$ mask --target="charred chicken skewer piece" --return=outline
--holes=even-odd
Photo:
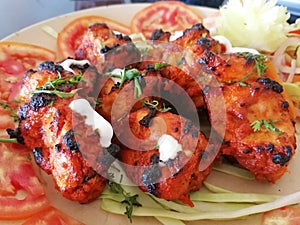
[[[249,170],[255,176],[257,180],[267,180],[271,182],[276,182],[287,170],[287,166],[295,153],[296,145],[294,124],[289,111],[289,103],[282,95],[282,86],[278,83],[268,78],[260,78],[256,81],[247,82],[247,86],[241,86],[237,84],[222,86],[222,91],[225,104],[225,120],[219,123],[224,125],[225,132],[224,139],[224,145],[220,152],[223,156],[235,159],[237,163]],[[208,108],[211,114],[218,112],[219,104],[211,104]],[[214,87],[206,92],[207,99],[214,95]]]
[[[154,48],[149,52],[155,55],[159,55],[159,62],[166,62],[173,66],[166,67],[161,70],[161,76],[174,81],[186,90],[197,107],[207,107],[210,118],[214,118],[213,114],[217,114],[216,120],[218,120],[218,113],[224,113],[220,118],[219,125],[214,120],[213,127],[222,136],[222,130],[225,130],[224,139],[229,146],[231,145],[230,151],[222,151],[227,155],[232,154],[234,158],[239,158],[233,153],[233,149],[239,153],[246,149],[241,146],[251,146],[251,149],[260,149],[261,146],[272,145],[276,146],[276,150],[272,153],[266,155],[267,160],[265,165],[273,168],[274,164],[277,169],[266,170],[267,172],[255,170],[253,166],[249,165],[240,158],[238,160],[241,165],[253,172],[258,179],[265,179],[274,182],[284,174],[287,166],[295,151],[295,131],[292,117],[293,113],[292,106],[283,91],[277,76],[272,72],[272,66],[264,56],[260,55],[254,55],[250,53],[237,53],[225,54],[224,46],[212,38],[207,30],[200,23],[183,32],[182,36],[173,41],[170,41],[170,35],[161,31],[153,35],[153,40],[157,40],[167,44],[162,50],[158,48]],[[234,132],[230,129],[240,124],[240,119],[247,117],[246,114],[249,114],[251,118],[243,121],[248,127],[253,128],[251,125],[256,121],[263,123],[270,122],[282,127],[283,134],[286,138],[270,138],[265,135],[258,136],[254,143],[252,138],[248,139],[240,136],[239,132]],[[246,97],[250,105],[254,104],[260,109],[255,112],[249,111],[241,113],[237,113],[236,118],[232,116],[231,108],[238,102],[246,101]],[[272,107],[265,110],[266,98],[266,94],[272,101]],[[280,163],[274,163],[273,158],[273,153],[275,158],[279,155],[288,160],[284,160]],[[245,136],[259,135],[257,131],[246,129]],[[219,112],[221,107],[217,107],[219,103],[218,97],[225,108],[223,112]],[[259,153],[254,157],[257,161],[251,164],[260,163],[259,158],[260,150]],[[152,60],[146,54],[142,60]],[[177,49],[184,49],[188,51],[183,54]],[[221,96],[215,96],[216,89]],[[278,118],[270,115],[278,115],[278,109],[280,113]],[[240,95],[248,91],[249,95]],[[258,91],[254,87],[265,91]],[[209,82],[214,79],[213,85]],[[235,89],[241,89],[241,93]],[[252,109],[248,105],[246,109]],[[227,92],[233,94],[228,96]],[[288,127],[292,129],[283,129]],[[290,149],[287,151],[283,149]]]
[[[68,70],[59,65],[52,62],[44,62],[35,70],[28,71],[25,77],[21,93],[21,98],[23,102],[19,110],[19,116],[20,120],[18,129],[24,140],[25,145],[32,150],[36,163],[45,171],[53,176],[54,182],[56,187],[61,194],[68,199],[84,203],[90,202],[99,196],[106,186],[106,174],[108,169],[119,149],[117,146],[110,143],[113,134],[111,126],[107,123],[103,123],[95,114],[90,103],[85,99],[93,100],[93,84],[97,79],[98,74],[95,69],[86,64],[69,66]],[[94,125],[94,120],[101,123]],[[106,140],[105,144],[101,143],[104,138]]]
[[[288,98],[284,91],[279,79],[273,69],[273,66],[265,56],[247,52],[226,54],[216,54],[211,52],[207,52],[200,57],[200,62],[209,75],[213,77],[218,85],[214,86],[206,85],[203,89],[204,96],[209,114],[211,119],[215,115],[220,113],[220,106],[217,100],[224,101],[225,108],[223,117],[225,120],[219,122],[222,126],[213,127],[220,133],[224,130],[225,132],[224,137],[225,145],[221,152],[223,155],[233,157],[239,164],[247,169],[254,174],[257,180],[267,180],[271,182],[275,182],[287,171],[287,167],[295,152],[296,146],[294,122],[293,120],[294,112],[292,103]],[[219,97],[215,94],[218,89]]]
[[[271,182],[275,182],[287,171],[287,167],[289,162],[295,153],[296,144],[295,139],[295,131],[293,119],[294,112],[292,104],[287,97],[283,89],[270,61],[265,56],[248,52],[234,53],[226,53],[220,44],[211,37],[206,29],[202,25],[197,25],[183,32],[183,35],[172,42],[192,51],[194,57],[185,57],[185,66],[189,66],[193,78],[201,85],[198,89],[204,94],[204,101],[208,111],[214,129],[220,134],[224,134],[225,145],[222,151],[222,154],[233,157],[241,165],[252,172],[259,181],[265,179]],[[159,40],[160,35],[165,42],[167,35],[162,32],[158,32],[154,37]],[[177,73],[167,73],[172,75]]]
[[[131,41],[130,37],[121,34],[117,34],[112,30],[105,24],[97,23],[90,26],[87,31],[82,40],[81,44],[75,52],[75,58],[81,60],[79,59],[84,59],[89,60],[92,65],[95,65],[100,73],[104,71],[110,70],[112,68],[122,68],[129,65],[140,61],[140,52]]]
[[[193,205],[188,196],[189,192],[199,190],[203,182],[211,171],[211,165],[203,171],[199,171],[199,166],[201,159],[204,159],[204,155],[210,156],[207,154],[208,142],[204,135],[188,120],[178,115],[167,112],[159,112],[154,109],[144,108],[134,112],[129,115],[129,120],[123,123],[129,122],[129,130],[116,130],[117,135],[123,144],[120,157],[128,177],[144,191],[146,191],[160,198],[168,200],[179,200],[186,204]]]

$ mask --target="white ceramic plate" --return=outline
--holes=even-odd
[[[44,31],[41,27],[48,25],[58,32],[68,23],[75,18],[84,15],[99,15],[116,20],[129,25],[132,16],[139,10],[149,4],[141,3],[143,4],[135,4],[115,5],[103,7],[99,7],[75,12],[50,19],[31,26],[21,30],[3,39],[5,40],[29,43],[39,45],[54,50],[56,46],[56,39]],[[116,215],[102,211],[100,208],[100,201],[94,201],[93,203],[82,205],[76,202],[72,202],[62,197],[54,188],[51,176],[46,175],[45,173],[41,172],[47,194],[53,205],[82,222],[88,225],[122,225],[131,224],[125,216],[121,215]],[[261,193],[288,194],[300,190],[300,181],[298,175],[299,168],[296,162],[300,160],[298,150],[289,167],[290,173],[286,173],[276,184],[272,184],[265,182],[248,181],[239,179],[222,173],[214,172],[207,178],[209,182],[235,191]],[[261,215],[255,215],[240,220],[226,221],[199,221],[187,222],[187,224],[216,225],[247,225],[260,224]],[[138,218],[134,216],[132,225],[150,225],[161,224],[153,218],[149,217]],[[194,7],[205,17],[214,14],[217,10],[204,7]],[[20,224],[22,221],[0,221],[1,225],[12,225]]]

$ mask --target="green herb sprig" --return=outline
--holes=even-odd
[[[82,80],[82,75],[80,72],[80,74],[72,76],[65,77],[61,77],[59,73],[58,76],[58,78],[50,81],[43,85],[42,87],[38,88],[38,90],[52,89],[56,89],[60,86],[64,84],[70,84],[75,85],[81,82]]]
[[[61,98],[69,98],[74,96],[75,94],[79,89],[75,89],[69,92],[59,91],[58,89],[61,85],[68,84],[76,85],[82,81],[82,73],[73,76],[61,77],[60,73],[58,73],[58,78],[50,81],[46,83],[42,86],[33,91],[29,92],[32,94],[46,93],[47,94],[53,94]]]
[[[162,63],[156,62],[153,67],[154,67],[154,70],[159,70],[169,66],[171,65],[167,63]]]
[[[271,119],[267,120],[263,119],[261,120],[256,120],[250,123],[250,125],[252,128],[254,132],[260,131],[262,128],[263,126],[266,130],[274,132],[280,135],[284,134],[283,133],[282,131],[278,129],[274,124],[280,121],[274,121]]]
[[[257,71],[257,73],[259,77],[267,70],[267,66],[266,61],[267,60],[266,56],[259,54],[255,54],[248,52],[241,52],[243,53],[238,53],[242,56],[248,61],[254,61],[255,63],[255,67]]]
[[[0,142],[3,143],[17,143],[15,144],[19,143],[17,139],[18,138],[0,138]]]
[[[164,102],[162,105],[163,105],[162,108],[159,108],[159,101],[155,100],[154,99],[151,103],[150,100],[145,100],[141,102],[143,103],[142,104],[147,107],[150,108],[155,109],[160,112],[166,112],[172,109],[171,107],[166,107]]]
[[[242,86],[246,87],[244,86],[249,86],[251,85],[245,82],[251,75],[252,74],[247,74],[247,75],[243,77],[240,81],[237,82],[238,85]]]
[[[73,97],[78,90],[79,89],[75,89],[69,92],[64,92],[56,90],[35,90],[30,93],[32,94],[38,94],[40,93],[53,94],[61,98],[68,98]]]
[[[128,69],[124,68],[121,73],[121,75],[118,74],[108,73],[108,76],[117,78],[121,79],[119,87],[120,88],[123,86],[126,81],[128,81],[132,80],[134,85],[134,99],[141,97],[142,93],[142,88],[141,84],[139,80],[139,76],[143,76],[144,75],[140,73],[138,69],[134,68],[132,69]]]
[[[121,89],[125,82],[128,81],[133,81],[134,89],[134,99],[136,99],[142,96],[142,91],[143,93],[141,81],[145,75],[145,74],[140,72],[137,68],[127,69],[125,68],[120,71],[121,74],[109,73],[107,73],[108,76],[120,79],[119,89]],[[170,64],[164,63],[158,63],[160,62],[153,64],[154,71],[155,70],[159,70],[168,66],[170,66]]]
[[[240,86],[247,87],[245,86],[250,86],[250,84],[246,82],[245,82],[251,75],[252,74],[247,74],[238,81],[234,81],[230,80],[229,79],[228,84],[236,84]]]
[[[126,204],[126,209],[124,213],[127,216],[131,223],[132,221],[132,215],[134,206],[141,207],[142,205],[137,201],[138,195],[136,194],[137,195],[132,195],[124,190],[121,185],[114,182],[109,182],[108,184],[112,192],[123,195],[124,199],[122,202],[124,204]]]

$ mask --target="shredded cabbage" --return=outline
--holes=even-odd
[[[169,201],[156,197],[151,194],[144,192],[132,184],[130,185],[118,184],[125,192],[130,194],[130,196],[137,196],[137,201],[141,203],[141,206],[137,206],[133,205],[131,213],[132,216],[139,216],[154,217],[164,225],[185,225],[184,221],[188,221],[208,219],[210,220],[239,219],[251,215],[268,211],[282,207],[295,204],[300,203],[300,192],[298,192],[284,196],[270,194],[248,193],[240,193],[229,190],[210,184],[206,180],[201,190],[190,194],[194,207],[188,206],[176,201]],[[121,193],[117,193],[109,187],[107,187],[100,197],[101,201],[101,208],[106,211],[117,214],[126,214],[128,210],[127,206],[124,202],[124,195]],[[243,174],[237,176],[244,179],[244,171],[238,169],[235,174]],[[114,173],[117,175],[112,177],[112,181],[116,182],[118,180],[118,174]],[[129,178],[125,174],[121,173],[125,176],[122,180],[126,183]]]
[[[231,42],[233,46],[253,48],[263,52],[274,52],[287,38],[287,34],[291,28],[288,22],[287,22],[290,16],[286,7],[276,5],[277,1],[275,0],[232,0],[228,0],[227,3],[220,8],[220,15],[216,21],[216,29],[218,34],[227,37]]]
[[[173,201],[168,201],[154,197],[149,194],[141,192],[137,187],[131,187],[121,186],[132,194],[138,194],[139,201],[143,202],[143,207],[134,207],[132,213],[133,216],[145,216],[157,218],[161,223],[166,225],[175,224],[181,225],[186,221],[200,220],[207,219],[211,220],[232,219],[236,219],[251,215],[268,211],[290,205],[296,204],[300,202],[300,192],[296,192],[282,197],[272,195],[264,194],[234,193],[227,193],[226,202],[222,203],[216,198],[213,199],[207,196],[215,194],[207,193],[204,195],[211,202],[201,201],[202,202],[194,201],[195,207],[190,209],[189,207]],[[105,194],[100,196],[101,200],[101,208],[106,211],[118,214],[124,214],[126,207],[115,194],[110,192],[108,189]],[[258,204],[253,202],[262,202]],[[246,195],[248,199],[244,199]],[[232,199],[230,197],[232,194]]]
[[[296,107],[299,108],[300,108],[300,82],[291,83],[287,82],[285,82],[284,81],[283,86],[287,94],[290,98],[295,104]]]

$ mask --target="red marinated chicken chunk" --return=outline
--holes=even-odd
[[[53,176],[55,185],[62,195],[68,199],[84,203],[90,202],[99,196],[106,186],[106,180],[105,175],[109,166],[112,161],[107,156],[106,152],[117,152],[118,148],[113,145],[105,149],[99,142],[100,137],[99,133],[94,131],[90,125],[85,124],[85,117],[79,113],[73,112],[69,106],[72,101],[82,96],[88,98],[89,94],[93,91],[93,83],[97,78],[97,73],[95,69],[86,65],[77,68],[74,65],[75,74],[65,70],[59,65],[52,62],[44,62],[35,70],[28,71],[24,79],[23,87],[20,96],[23,102],[20,107],[19,112],[20,123],[18,128],[26,146],[33,150],[33,154],[36,162],[42,169]],[[76,90],[79,90],[74,95],[63,97],[62,95]],[[103,158],[107,159],[105,164],[96,164],[96,157],[98,161],[105,161]],[[51,93],[54,89],[63,94],[59,95]],[[79,82],[83,80],[86,82]]]

